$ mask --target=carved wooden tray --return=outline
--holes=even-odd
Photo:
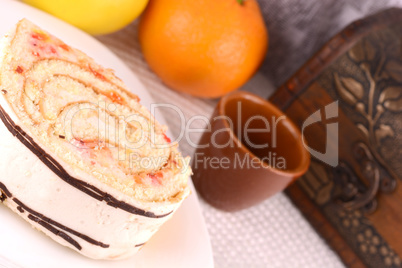
[[[308,118],[316,111],[317,121],[304,129],[305,138],[309,147],[316,152],[313,156],[311,166],[308,173],[287,189],[287,194],[321,235],[338,254],[348,267],[402,267],[402,189],[401,185],[402,173],[402,9],[393,8],[355,22],[334,37],[269,99],[284,111],[302,128]],[[324,155],[338,155],[336,163]],[[330,117],[324,107],[335,107]]]

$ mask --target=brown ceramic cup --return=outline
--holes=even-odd
[[[210,125],[202,136],[192,162],[193,175],[192,179],[199,194],[209,203],[215,207],[227,211],[235,211],[247,208],[263,201],[273,195],[283,190],[293,181],[307,171],[311,157],[303,145],[301,134],[297,127],[275,106],[263,99],[251,93],[238,91],[223,97],[219,102],[210,120]]]

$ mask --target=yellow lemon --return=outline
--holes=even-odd
[[[148,0],[24,0],[24,2],[28,4],[43,10],[93,35],[106,34],[114,32],[126,26],[141,14],[148,2]]]

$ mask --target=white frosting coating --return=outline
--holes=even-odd
[[[9,131],[4,124],[0,121],[0,146],[1,150],[0,159],[0,182],[4,184],[12,194],[13,198],[16,198],[32,209],[57,222],[102,243],[110,245],[107,249],[90,243],[76,236],[66,232],[70,236],[79,243],[82,249],[78,250],[72,245],[32,220],[28,219],[29,212],[26,211],[22,213],[17,209],[17,204],[9,197],[3,203],[24,218],[37,229],[43,232],[59,243],[75,250],[86,256],[97,259],[119,259],[127,257],[137,252],[140,248],[135,246],[146,242],[171,215],[159,219],[136,215],[108,205],[103,201],[99,201],[65,182],[52,171],[33,153],[15,137]],[[110,193],[116,198],[135,206],[159,214],[167,213],[178,208],[181,202],[171,203],[167,202],[161,203],[143,203],[132,199],[119,193],[115,190],[86,175],[86,181],[103,191]],[[0,104],[14,120],[16,120],[3,97],[0,97]],[[80,180],[82,174],[75,173],[65,165],[64,166],[69,174]]]

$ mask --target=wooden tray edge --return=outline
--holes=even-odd
[[[274,104],[285,112],[291,104],[330,64],[340,56],[346,52],[358,41],[372,31],[383,28],[402,20],[402,9],[398,8],[390,8],[352,23],[332,38],[317,52],[289,79],[280,87],[276,91],[268,100]],[[304,216],[317,231],[320,235],[339,256],[343,263],[348,267],[354,268],[367,267],[359,256],[352,249],[338,231],[324,215],[319,208],[295,182],[287,188],[285,192],[294,204],[301,211]]]

